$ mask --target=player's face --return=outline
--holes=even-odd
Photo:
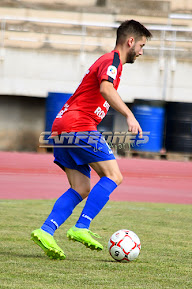
[[[146,42],[146,37],[142,37],[141,39],[136,42],[135,41],[131,43],[129,50],[127,54],[126,63],[134,63],[134,62],[138,56],[143,55],[143,48]]]

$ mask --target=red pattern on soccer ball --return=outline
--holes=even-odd
[[[110,255],[117,261],[122,262],[128,262],[133,260],[137,258],[139,254],[141,247],[140,241],[138,237],[134,232],[127,230],[122,229],[118,231],[112,235],[108,243],[108,247]],[[131,247],[129,246],[134,245]]]

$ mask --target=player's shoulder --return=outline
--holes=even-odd
[[[94,64],[94,65],[99,66],[103,64],[104,65],[112,65],[113,62],[117,63],[117,67],[119,65],[120,61],[120,59],[118,51],[114,50],[113,51],[103,54],[102,56],[98,58]]]
[[[115,50],[112,51],[104,54],[99,58],[103,60],[109,60],[107,59],[111,60],[109,59],[114,59],[114,57],[120,58],[119,57],[119,53]]]

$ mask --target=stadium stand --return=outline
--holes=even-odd
[[[112,48],[114,36],[114,29],[122,20],[131,18],[138,19],[152,30],[154,37],[147,49],[155,52],[160,49],[169,51],[170,47],[175,49],[175,53],[179,55],[180,50],[188,55],[191,50],[191,35],[192,17],[173,14],[171,12],[171,6],[174,2],[174,10],[178,7],[174,1],[137,1],[137,5],[134,1],[118,1],[118,9],[116,9],[116,1],[112,0],[108,1],[82,1],[77,5],[77,1],[55,1],[41,0],[24,0],[18,1],[4,0],[0,2],[1,36],[1,47],[14,47],[21,48],[46,49],[50,48],[64,50],[69,49],[76,50],[83,49],[86,51],[93,51],[96,49],[101,49],[107,51]],[[107,8],[109,13],[105,14]],[[189,4],[189,12],[191,7]]]

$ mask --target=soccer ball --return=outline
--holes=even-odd
[[[137,258],[140,252],[141,246],[139,237],[133,232],[129,230],[123,229],[114,233],[110,238],[108,244],[108,249],[110,254],[116,261],[123,262],[128,262],[133,260]]]

